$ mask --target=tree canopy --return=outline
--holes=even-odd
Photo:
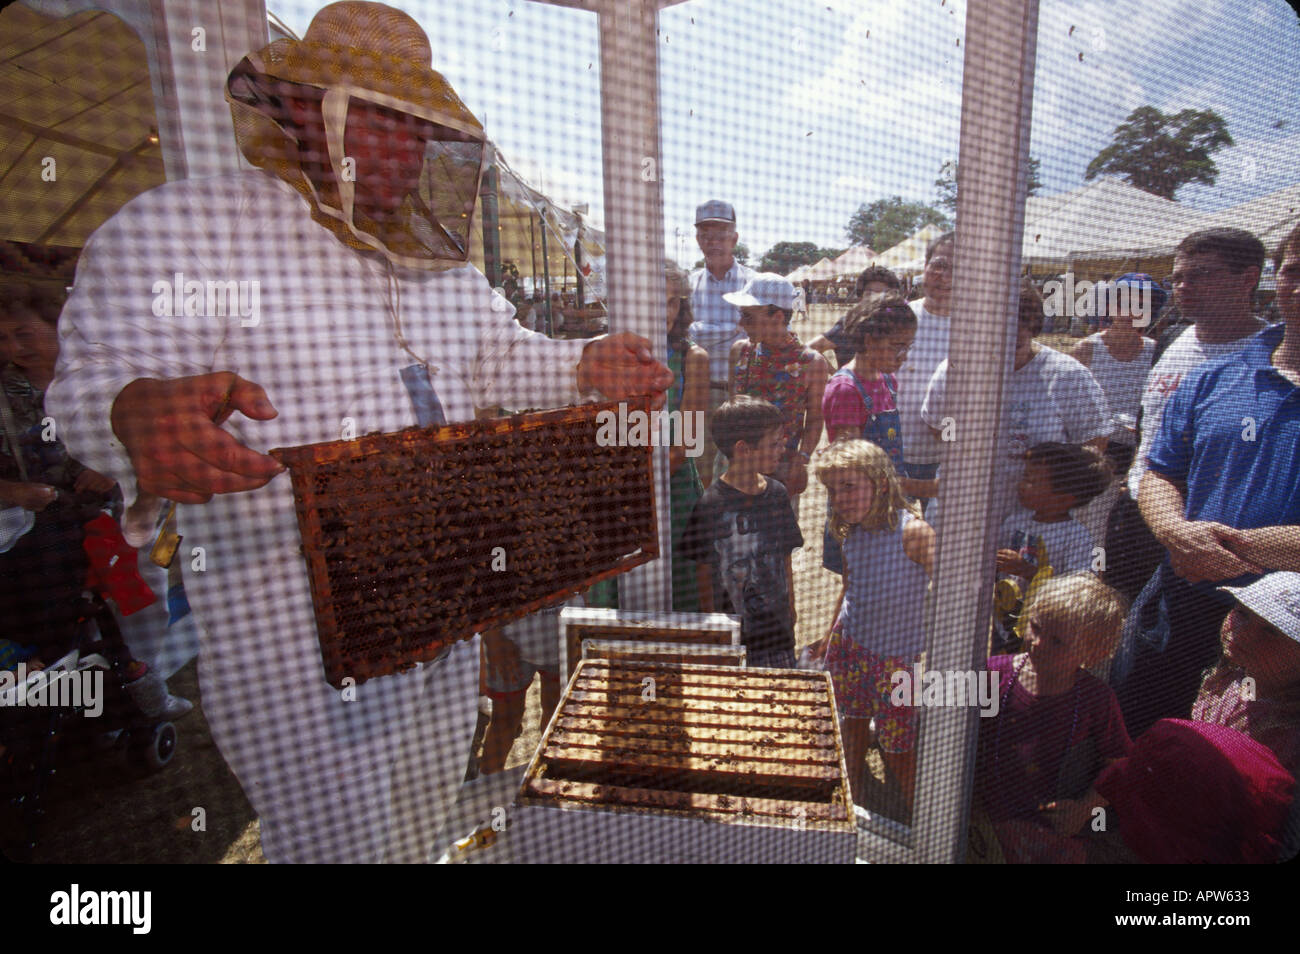
[[[861,205],[848,224],[846,232],[849,239],[853,245],[867,245],[877,252],[885,250],[897,244],[925,225],[933,223],[945,229],[950,228],[950,222],[942,211],[922,203],[905,201],[898,195]]]
[[[1234,145],[1225,120],[1213,110],[1185,110],[1169,116],[1149,104],[1134,110],[1114,132],[1112,142],[1091,161],[1084,175],[1087,181],[1102,173],[1118,175],[1137,188],[1172,200],[1179,188],[1189,183],[1215,184],[1218,170],[1210,155],[1224,146]]]
[[[825,257],[833,258],[842,253],[843,249],[822,248],[811,242],[796,242],[782,241],[775,244],[765,252],[758,267],[760,271],[769,272],[785,275],[802,265],[813,264]]]
[[[957,204],[957,160],[949,159],[942,163],[939,172],[939,176],[934,183],[938,196],[937,205],[951,214],[955,216]],[[1027,165],[1028,174],[1027,195],[1036,195],[1043,185],[1039,176],[1040,160],[1030,156]]]

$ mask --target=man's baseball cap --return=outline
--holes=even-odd
[[[758,273],[741,291],[724,294],[723,299],[729,303],[738,307],[775,306],[791,312],[794,306],[794,285],[782,276],[772,273]]]
[[[734,208],[731,204],[718,200],[708,200],[696,208],[695,224],[698,225],[710,222],[721,222],[736,225],[736,217]]]
[[[1113,281],[1115,287],[1126,286],[1139,289],[1146,288],[1150,297],[1153,313],[1159,313],[1169,295],[1148,273],[1126,273]]]
[[[1288,571],[1276,571],[1266,575],[1256,582],[1244,587],[1219,587],[1220,591],[1230,594],[1243,606],[1271,624],[1288,637],[1300,643],[1300,573]]]

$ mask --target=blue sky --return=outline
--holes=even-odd
[[[758,253],[780,239],[846,246],[844,227],[859,204],[892,195],[932,203],[939,165],[957,153],[966,0],[689,0],[660,13],[661,106],[666,249],[692,263],[699,255],[692,228],[694,206],[708,197],[727,198],[737,206],[741,239]],[[1081,186],[1084,169],[1132,109],[1150,103],[1165,111],[1211,107],[1224,116],[1237,145],[1214,155],[1221,174],[1215,187],[1187,186],[1177,199],[1202,210],[1220,208],[1300,182],[1300,24],[1283,0],[1110,0],[1078,3],[1043,0],[1040,10],[1031,153],[1041,159],[1045,195]],[[602,220],[598,35],[594,13],[517,0],[398,0],[430,32],[435,61],[516,169],[559,202],[590,202],[594,221]],[[301,35],[319,4],[270,0],[269,7]]]

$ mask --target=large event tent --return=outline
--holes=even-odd
[[[943,229],[933,224],[927,224],[907,238],[878,255],[874,260],[874,264],[882,265],[895,271],[913,275],[924,268],[924,256],[927,249],[933,241],[944,233]]]
[[[1101,177],[1076,189],[1055,195],[1030,197],[1026,200],[1021,263],[1034,275],[1054,274],[1070,269],[1083,278],[1095,279],[1117,270],[1151,271],[1157,267],[1150,261],[1171,250],[1183,236],[1205,226],[1207,215],[1173,201],[1147,193],[1113,177]]]
[[[871,248],[865,245],[851,247],[833,260],[834,274],[836,278],[856,277],[873,262],[877,255]]]

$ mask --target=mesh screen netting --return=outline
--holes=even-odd
[[[601,4],[412,0],[393,6],[287,2],[260,5],[167,3],[165,24],[87,12],[63,20],[13,3],[0,11],[5,111],[0,118],[0,505],[0,742],[5,854],[44,862],[1278,862],[1300,848],[1294,774],[1300,761],[1300,91],[1300,24],[1285,4],[814,0]]]

